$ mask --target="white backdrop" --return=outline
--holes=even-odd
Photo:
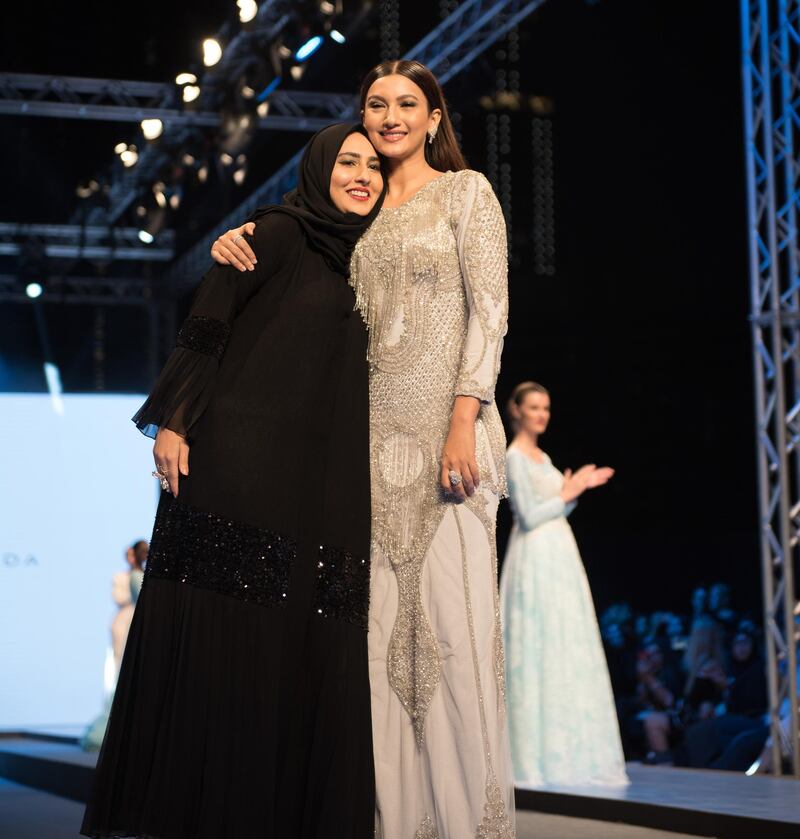
[[[109,625],[116,608],[111,599],[111,576],[126,567],[123,552],[137,538],[150,538],[157,495],[157,483],[150,475],[152,441],[142,435],[129,420],[144,400],[143,396],[99,395],[63,395],[63,414],[58,414],[48,394],[0,394],[0,729],[87,723],[102,710],[104,658],[109,642]]]

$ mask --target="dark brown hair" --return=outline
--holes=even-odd
[[[514,415],[514,408],[519,408],[522,404],[526,396],[530,393],[540,393],[549,396],[549,391],[543,386],[533,381],[524,381],[514,387],[507,403],[506,410],[507,417],[515,433],[518,428],[519,422]]]
[[[359,96],[361,113],[365,111],[367,96],[370,88],[377,79],[396,74],[404,76],[417,85],[424,92],[430,112],[438,108],[442,113],[434,143],[425,142],[425,158],[430,166],[439,171],[460,171],[468,168],[454,131],[442,89],[434,74],[424,65],[417,61],[395,60],[380,63],[367,73],[362,83]]]

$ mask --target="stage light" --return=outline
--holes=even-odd
[[[332,15],[336,10],[335,4],[327,0],[322,0],[319,5],[320,12],[327,15]]]
[[[201,183],[206,183],[208,176],[208,165],[203,165],[198,169],[197,174],[198,181]]]
[[[187,153],[182,156],[182,162],[185,166],[190,167],[195,164],[195,158],[191,154]]]
[[[274,79],[264,88],[258,96],[258,101],[263,102],[270,96],[279,85],[281,81],[281,75],[276,75]]]
[[[122,152],[120,157],[123,164],[127,169],[132,167],[138,162],[138,153],[134,147],[130,147]]]
[[[184,103],[190,103],[194,101],[198,98],[200,94],[200,90],[199,86],[195,85],[186,85],[183,89],[183,99]]]
[[[300,65],[296,65],[291,68],[290,73],[293,80],[298,81],[301,79],[304,73],[304,67]]]
[[[178,75],[175,80],[176,84],[181,86],[189,84],[194,85],[197,81],[197,76],[191,73],[185,72]]]
[[[163,132],[163,122],[159,119],[146,119],[141,121],[141,128],[147,140],[156,140]]]
[[[166,196],[163,191],[159,191],[154,188],[153,192],[157,203],[160,207],[165,208],[167,207],[168,201]]]
[[[237,5],[239,9],[239,18],[241,23],[248,23],[254,19],[258,11],[258,6],[255,0],[237,0]]]
[[[146,209],[143,205],[139,205],[136,209],[136,213],[137,217],[142,218],[146,216]]]
[[[89,186],[85,186],[81,184],[76,188],[76,195],[80,198],[84,199],[89,197],[93,194],[93,190]]]
[[[342,33],[335,29],[330,31],[330,37],[336,42],[340,44],[344,44],[346,42],[346,38]]]
[[[114,148],[114,152],[119,155],[128,149],[127,143],[123,142],[119,142],[121,143],[116,144]]]
[[[221,163],[225,166],[230,166],[234,162],[234,158],[226,152],[220,155],[220,159]]]
[[[295,60],[299,62],[305,61],[307,59],[317,51],[324,41],[323,37],[319,35],[315,35],[298,48],[295,54]]]
[[[143,229],[139,231],[138,236],[141,241],[146,244],[152,244],[154,240],[154,235]]]
[[[217,64],[220,60],[222,56],[222,46],[215,38],[208,38],[203,41],[202,47],[203,49],[203,62],[206,67],[211,67]]]
[[[257,109],[257,113],[260,118],[266,118],[269,112],[269,102],[265,101],[258,105]]]
[[[41,296],[43,292],[43,288],[41,284],[36,282],[32,282],[27,284],[25,291],[27,296],[32,299],[35,299]]]
[[[240,90],[241,97],[247,100],[253,99],[255,96],[255,90],[248,85],[244,85]]]
[[[236,170],[233,174],[233,180],[237,185],[241,185],[244,181],[246,177],[247,171],[245,166]]]
[[[169,204],[172,210],[176,210],[179,208],[181,200],[181,196],[179,192],[175,191],[170,197],[169,200]]]

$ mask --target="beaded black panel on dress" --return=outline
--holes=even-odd
[[[319,615],[349,622],[367,630],[369,601],[370,567],[368,557],[357,555],[341,549],[320,546],[318,551],[314,608]]]
[[[185,320],[178,334],[177,346],[221,359],[231,333],[231,327],[227,322],[212,318],[201,316],[193,316]]]
[[[174,498],[164,497],[159,508],[148,557],[147,574],[211,590],[264,606],[277,606],[286,602],[289,594],[290,574],[297,550],[294,540],[266,530],[217,516],[177,502]]]

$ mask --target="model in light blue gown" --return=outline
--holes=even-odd
[[[512,754],[516,783],[533,786],[602,784],[619,785],[627,783],[614,700],[590,589],[582,561],[567,517],[576,505],[560,498],[564,478],[547,456],[539,463],[512,445],[507,452],[507,475],[514,522],[502,571],[501,604],[505,639],[508,713]]]

